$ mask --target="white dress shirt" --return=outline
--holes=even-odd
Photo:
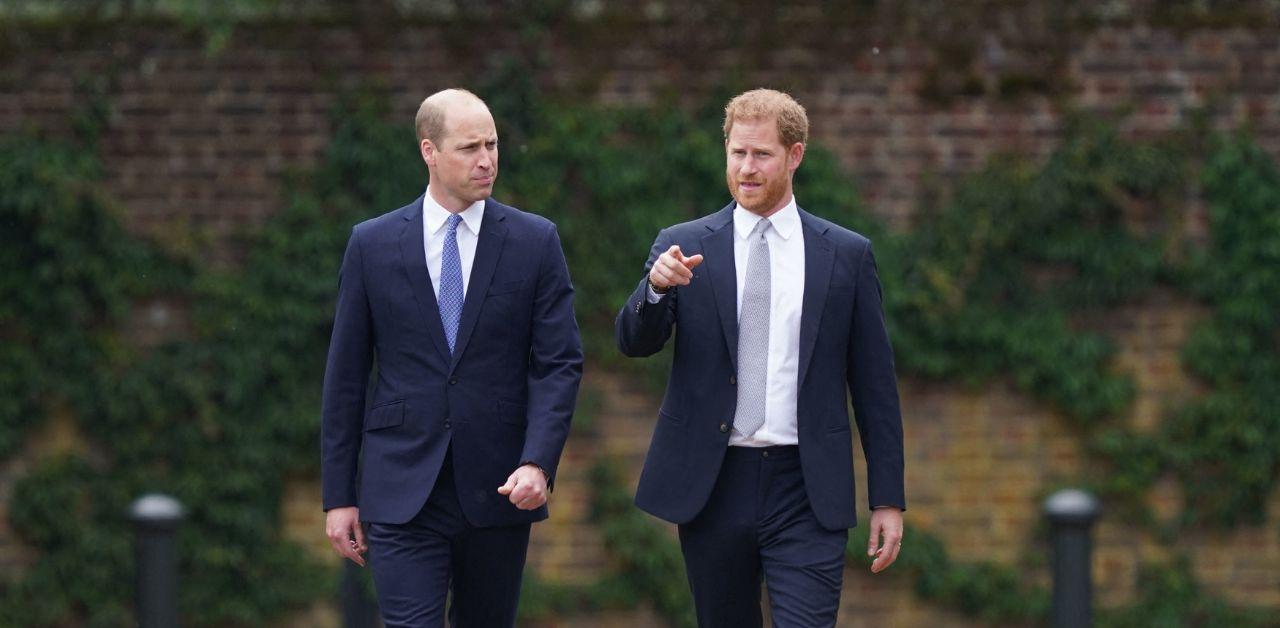
[[[451,213],[436,202],[432,197],[429,185],[423,201],[423,232],[426,261],[436,297],[439,298],[442,254],[447,229],[446,222]],[[469,284],[469,278],[473,264],[480,229],[483,218],[485,201],[481,200],[474,203],[460,213],[462,221],[458,226],[456,236],[459,251],[462,275],[464,298]]]
[[[770,314],[765,424],[749,437],[744,437],[736,429],[731,433],[729,444],[733,446],[759,447],[773,445],[793,445],[798,443],[797,416],[798,392],[799,342],[805,275],[805,256],[803,231],[794,197],[785,207],[769,217],[773,227],[764,233],[770,249]],[[734,249],[737,289],[737,312],[740,317],[751,245],[749,237],[761,217],[737,205],[733,211]]]
[[[798,444],[797,412],[798,404],[799,333],[801,321],[805,272],[805,257],[803,231],[794,197],[787,205],[769,218],[773,228],[765,233],[770,247],[770,330],[765,419],[765,424],[750,437],[744,437],[735,429],[731,434],[729,444],[734,446],[757,447]],[[750,250],[749,237],[761,217],[738,205],[733,210],[737,313],[740,317]],[[649,284],[646,301],[656,304],[662,297]]]

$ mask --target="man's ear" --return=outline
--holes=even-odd
[[[420,153],[425,164],[429,167],[433,167],[436,165],[437,153],[436,147],[430,139],[422,139],[420,142]]]
[[[799,166],[803,158],[805,151],[805,144],[797,142],[788,149],[788,155],[790,163],[790,170],[793,174]]]

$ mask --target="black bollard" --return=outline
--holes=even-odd
[[[1087,492],[1077,489],[1065,489],[1053,493],[1044,503],[1044,512],[1050,524],[1053,548],[1053,588],[1051,624],[1054,628],[1086,628],[1092,626],[1091,599],[1091,528],[1100,513],[1097,499]]]
[[[166,494],[145,494],[130,505],[129,516],[135,527],[136,575],[136,612],[139,628],[173,628],[178,626],[178,555],[176,547],[175,532],[184,515],[184,509],[176,499]]]

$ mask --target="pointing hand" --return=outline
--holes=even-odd
[[[674,286],[683,286],[689,284],[693,276],[692,269],[702,263],[704,257],[700,254],[686,257],[682,254],[679,245],[672,245],[667,251],[661,254],[654,264],[650,272],[649,280],[657,292],[664,292]]]

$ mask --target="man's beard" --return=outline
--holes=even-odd
[[[771,211],[779,204],[786,192],[786,179],[780,177],[761,186],[748,202],[744,202],[744,199],[739,197],[739,181],[733,174],[727,173],[726,178],[732,195],[738,203],[751,212],[761,214]]]

